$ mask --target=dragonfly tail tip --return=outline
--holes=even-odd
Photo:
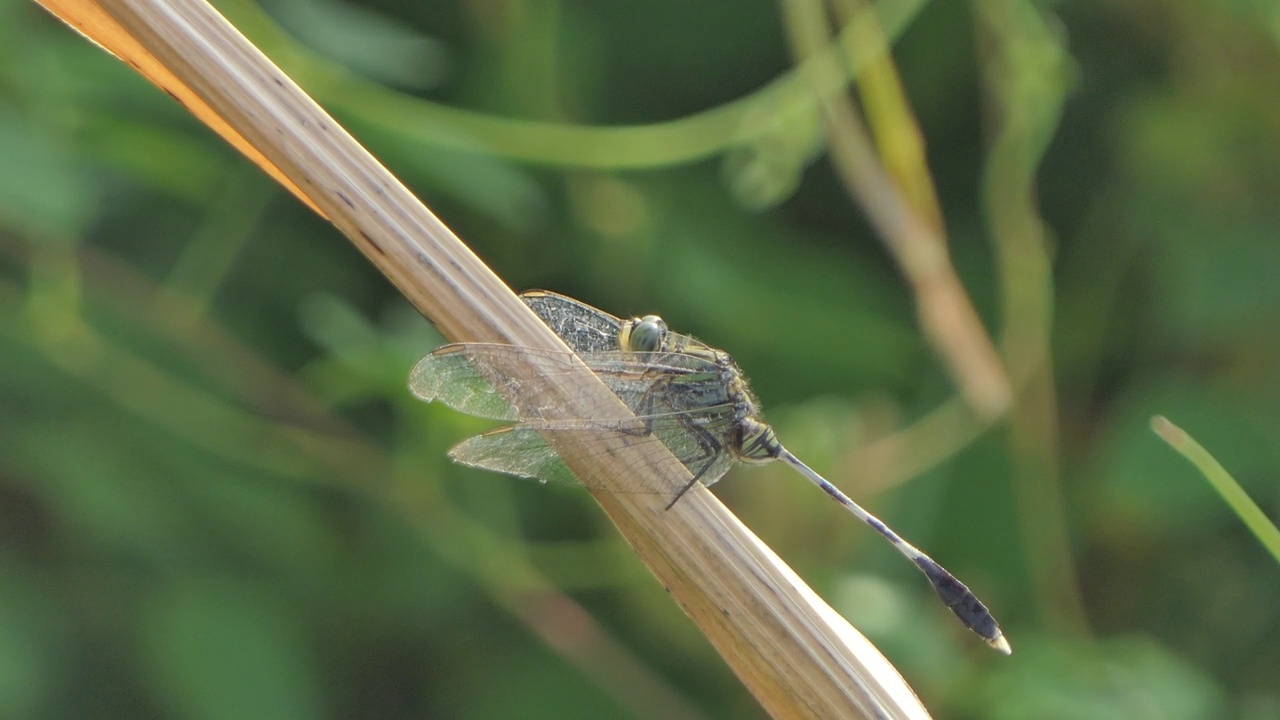
[[[996,635],[996,637],[988,640],[988,644],[996,650],[1007,656],[1012,654],[1012,647],[1002,633]]]

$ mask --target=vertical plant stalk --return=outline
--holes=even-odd
[[[1015,383],[1021,389],[1011,413],[1010,454],[1017,512],[1038,608],[1045,610],[1053,623],[1083,633],[1087,627],[1067,528],[1058,461],[1058,424],[1052,360],[1053,279],[1047,230],[1038,214],[1034,175],[1057,125],[1070,76],[1068,55],[1032,3],[983,0],[975,4],[975,18],[985,55],[981,62],[991,110],[991,149],[983,181],[983,195],[1000,277],[1004,327],[1000,343]]]
[[[857,43],[872,60],[867,62],[865,71],[855,74],[855,81],[878,157],[912,209],[928,222],[941,239],[946,235],[940,204],[927,163],[924,137],[910,105],[889,49],[890,41],[877,13],[872,13],[870,4],[864,0],[829,0],[829,4],[834,5],[841,24],[857,39]]]
[[[950,262],[936,206],[930,209],[931,183],[914,182],[923,210],[914,206],[880,160],[861,117],[848,98],[827,88],[843,88],[837,81],[845,72],[836,59],[819,53],[828,44],[833,33],[820,0],[782,0],[785,22],[796,63],[806,66],[826,119],[828,147],[832,162],[852,199],[861,207],[913,290],[922,330],[948,370],[959,391],[978,417],[987,420],[1000,416],[1009,406],[1013,392],[999,356]],[[877,28],[860,34],[867,39],[882,38],[873,11],[862,10],[851,21]],[[888,58],[882,43],[881,54]]]
[[[226,137],[236,137],[300,197],[334,223],[395,286],[451,340],[514,344],[564,352],[566,346],[442,223],[329,116],[206,3],[193,0],[43,0],[50,11],[151,78]],[[925,718],[927,713],[904,681],[874,648],[826,604],[701,485],[668,511],[661,495],[593,493],[599,503],[637,553],[767,711],[776,717],[849,718],[862,717]],[[608,485],[609,479],[632,475],[647,486],[681,488],[690,478],[688,471],[659,443],[644,443],[642,450],[615,433],[548,433],[547,440],[588,485]],[[557,378],[533,402],[569,417],[625,420],[631,412],[582,364],[576,371]],[[515,378],[531,370],[512,366]]]

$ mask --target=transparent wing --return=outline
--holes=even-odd
[[[621,320],[617,317],[568,297],[547,291],[534,290],[524,293],[519,297],[571,348],[577,353],[618,350],[618,338]]]
[[[669,352],[643,353],[608,351],[582,353],[581,359],[637,416],[635,420],[563,419],[535,400],[575,367],[573,354],[497,344],[459,344],[446,346],[421,359],[411,374],[410,386],[416,396],[427,401],[439,401],[467,414],[524,423],[465,440],[450,453],[456,461],[470,466],[547,482],[579,484],[565,464],[545,442],[539,431],[609,431],[627,435],[633,443],[661,442],[702,482],[709,485],[722,477],[735,460],[732,452],[727,451],[739,410],[720,376],[720,368],[709,357]],[[622,478],[600,488],[615,492],[664,492],[665,488],[634,487],[634,479]]]
[[[441,402],[464,413],[492,419],[533,422],[557,415],[535,400],[553,385],[560,385],[559,377],[575,370],[573,354],[506,345],[477,343],[447,345],[422,358],[411,371],[409,387],[420,400]],[[685,412],[708,412],[730,400],[718,380],[718,367],[704,357],[668,353],[628,353],[611,351],[582,353],[581,359],[634,413],[659,416]]]
[[[410,372],[409,388],[416,397],[427,402],[441,402],[468,415],[499,420],[518,420],[518,413],[503,395],[497,392],[495,385],[470,363],[465,353],[444,351],[456,346],[445,346],[422,358]]]
[[[579,486],[583,484],[536,430],[528,424],[500,429],[464,440],[449,451],[449,455],[455,462],[472,467],[552,484]],[[675,447],[667,446],[682,462],[703,484],[710,485],[722,478],[734,462],[730,455],[723,453],[707,455],[700,446],[677,441]],[[592,480],[591,487],[617,493],[639,493],[672,494],[672,489],[666,486],[656,487],[642,483],[638,476],[628,476]],[[638,445],[661,441],[658,436],[636,437],[631,444]]]
[[[534,290],[521,294],[521,299],[571,348],[579,354],[620,350],[618,340],[622,319],[574,299],[550,291]],[[667,332],[667,350],[678,351],[700,349],[710,351],[709,347],[692,337],[672,332]]]
[[[464,440],[449,451],[449,455],[454,461],[467,466],[506,474],[547,483],[570,485],[580,484],[564,462],[539,434],[524,426],[514,426],[500,429]]]

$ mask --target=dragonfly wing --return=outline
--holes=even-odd
[[[700,413],[706,408],[717,403],[713,395],[724,397],[723,384],[717,381],[719,371],[713,362],[694,356],[676,356],[670,353],[654,352],[639,353],[615,351],[582,353],[583,362],[637,415],[689,412]],[[699,405],[691,405],[690,401],[696,396]]]
[[[554,387],[562,387],[563,376],[578,369],[573,354],[500,344],[467,343],[446,345],[425,356],[415,366],[410,375],[410,389],[419,399],[443,403],[457,410],[474,416],[500,420],[542,420],[557,414],[539,401]],[[615,392],[628,387],[632,396],[641,391],[633,386],[647,382],[637,362],[612,358],[604,363],[610,366]]]
[[[610,314],[565,296],[546,291],[535,290],[524,293],[520,297],[568,346],[578,353],[599,351],[618,350],[618,339],[621,323],[620,319]]]
[[[543,290],[534,290],[521,294],[521,299],[559,336],[577,353],[620,350],[618,338],[623,321],[615,316],[569,297]],[[669,351],[701,353],[711,352],[711,348],[693,337],[668,331],[665,349]]]
[[[536,431],[526,426],[514,426],[500,429],[464,440],[449,451],[449,455],[454,461],[467,466],[549,483],[568,485],[580,485],[579,481],[555,452]]]
[[[553,408],[539,406],[535,400],[575,366],[573,354],[504,345],[476,343],[444,346],[420,361],[411,375],[411,388],[420,399],[444,403],[465,413],[502,420],[520,420],[522,425],[471,438],[456,447],[451,455],[462,464],[547,482],[577,483],[560,458],[548,447],[537,431],[611,431],[627,436],[632,443],[661,442],[704,484],[712,484],[733,464],[732,452],[726,452],[734,425],[736,406],[720,380],[715,363],[701,356],[611,351],[584,352],[583,361],[639,417],[626,420],[568,419],[554,417]],[[626,479],[619,479],[620,489],[601,487],[616,492],[659,492],[666,489],[631,488]]]
[[[660,400],[644,409],[653,414],[638,414],[634,420],[611,421],[593,420],[530,420],[518,427],[499,430],[494,433],[527,434],[539,438],[538,431],[608,431],[626,436],[631,446],[660,441],[704,485],[713,485],[736,463],[736,456],[728,449],[733,441],[735,405],[730,404],[701,408],[695,411],[671,409]],[[628,479],[622,489],[603,485],[595,486],[615,492],[664,492],[666,486],[652,489],[635,488]]]
[[[441,402],[457,410],[474,416],[502,420],[518,420],[516,410],[496,388],[494,383],[473,364],[466,353],[450,350],[462,346],[448,345],[425,356],[415,365],[410,375],[409,387],[415,396],[427,402]]]
[[[539,481],[548,484],[579,486],[584,485],[562,459],[545,441],[534,426],[520,425],[500,429],[466,439],[450,450],[449,455],[454,461],[467,466]],[[626,475],[621,477],[593,479],[590,487],[614,493],[639,493],[670,494],[672,489],[665,487],[657,488],[639,484],[638,476]],[[652,436],[634,437],[632,443],[638,445],[658,441]],[[580,428],[567,429],[600,431],[600,428]],[[717,477],[725,471],[721,468]]]
[[[573,354],[500,344],[468,343],[447,345],[421,359],[410,374],[410,389],[421,400],[441,402],[466,414],[500,420],[544,420],[557,413],[539,403],[538,398],[546,394],[552,385],[560,386],[564,375],[577,368]],[[670,354],[609,352],[585,352],[581,359],[632,411],[645,412],[646,398],[658,396],[651,389],[673,373],[685,378],[695,370],[706,370],[703,359],[689,357],[678,365],[669,365]],[[715,387],[705,383],[696,386]]]

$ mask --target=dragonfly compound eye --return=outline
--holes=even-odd
[[[656,352],[661,350],[665,344],[667,333],[667,326],[661,318],[655,315],[649,315],[642,318],[631,320],[619,335],[619,342],[622,350],[634,352]]]

